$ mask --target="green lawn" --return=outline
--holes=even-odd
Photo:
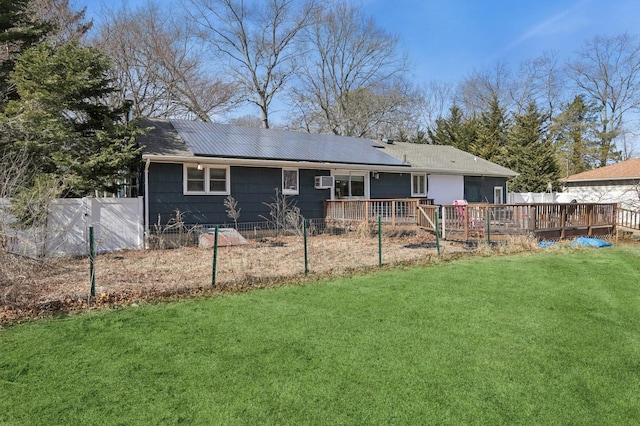
[[[0,423],[9,425],[256,424],[399,424],[639,424],[640,414],[640,246],[580,250],[550,250],[540,253],[488,258],[468,258],[422,268],[407,268],[299,286],[288,286],[205,299],[96,312],[14,326],[0,332]]]

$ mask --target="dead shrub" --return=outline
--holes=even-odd
[[[184,213],[179,210],[175,210],[175,216],[170,218],[164,226],[159,215],[152,234],[148,235],[148,240],[149,248],[154,250],[193,246],[197,244],[198,235],[202,232],[202,227],[198,226],[186,226],[184,218]]]
[[[541,249],[540,245],[537,239],[531,235],[520,235],[518,236],[508,236],[505,244],[500,247],[500,253],[506,254],[537,251]]]

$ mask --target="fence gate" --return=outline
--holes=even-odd
[[[44,228],[11,231],[15,241],[11,250],[31,256],[88,255],[89,226],[93,226],[97,253],[131,249],[144,249],[143,204],[143,198],[88,198],[56,199],[50,203],[46,226]]]

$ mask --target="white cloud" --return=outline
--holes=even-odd
[[[578,13],[594,0],[582,0],[571,7],[539,23],[531,28],[511,43],[503,50],[503,54],[513,49],[519,45],[531,39],[548,36],[553,34],[574,32],[577,28],[585,27],[589,23],[584,14]]]

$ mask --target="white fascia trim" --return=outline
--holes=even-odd
[[[509,178],[517,176],[517,173],[510,175],[498,173],[469,171],[418,167],[408,165],[404,166],[379,165],[371,164],[324,163],[299,161],[249,159],[206,157],[184,156],[149,155],[142,155],[143,160],[149,160],[155,163],[200,163],[204,165],[211,164],[222,164],[235,166],[258,167],[285,168],[313,169],[324,170],[357,170],[402,173],[420,173],[463,176],[480,176]]]
[[[148,160],[155,163],[177,163],[182,164],[186,163],[193,164],[198,163],[205,165],[221,164],[234,166],[261,167],[299,169],[307,169],[330,170],[336,169],[343,170],[355,170],[372,171],[370,170],[393,172],[408,173],[412,171],[412,168],[408,166],[395,166],[381,165],[359,164],[325,163],[302,161],[270,160],[204,157],[182,156],[143,155],[143,160]]]

